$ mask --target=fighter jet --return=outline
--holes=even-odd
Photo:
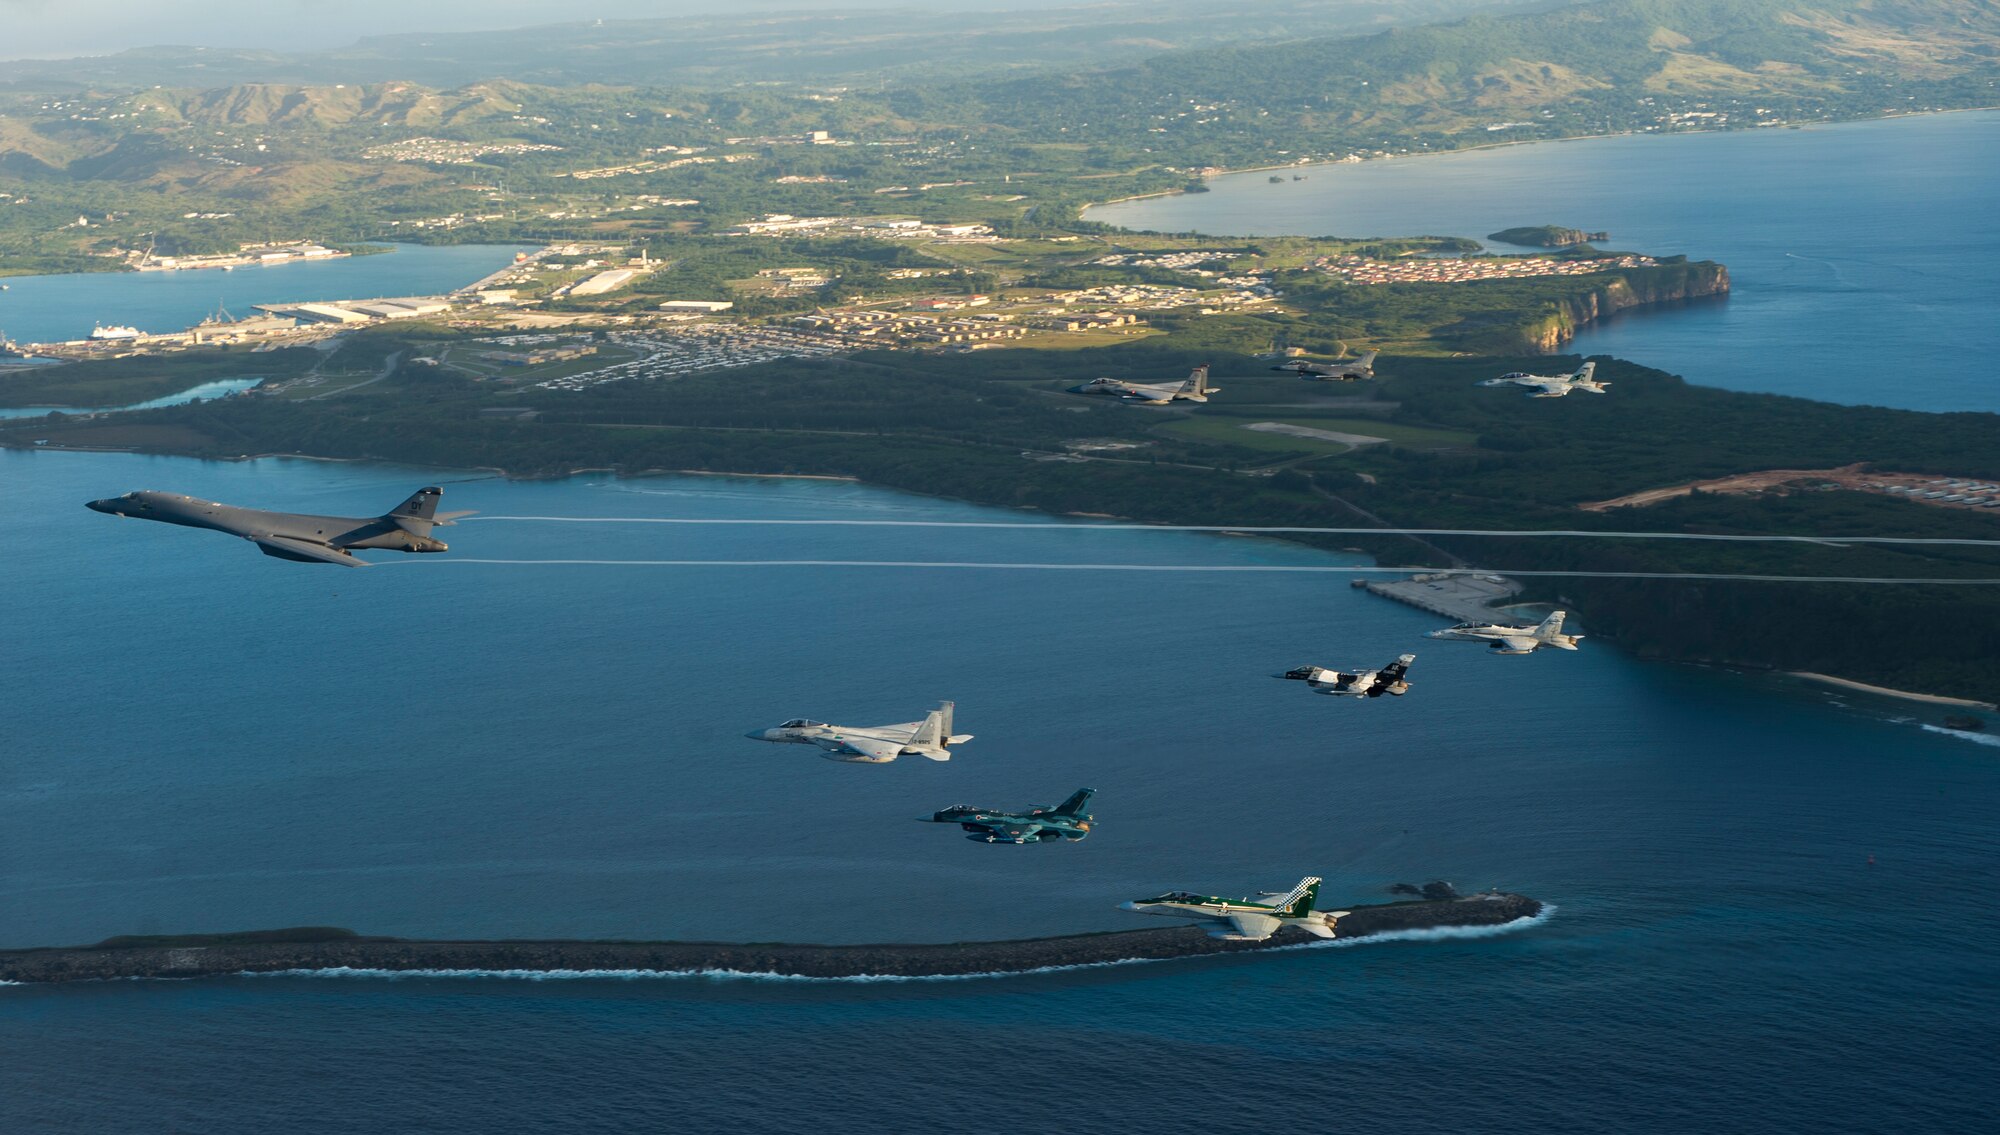
[[[1208,394],[1219,393],[1219,388],[1210,387],[1207,382],[1209,366],[1204,365],[1194,368],[1189,377],[1179,384],[1143,384],[1105,377],[1098,378],[1068,389],[1071,393],[1114,396],[1128,402],[1152,405],[1165,405],[1177,400],[1206,402]]]
[[[958,823],[969,835],[965,837],[976,842],[1022,845],[1062,840],[1075,841],[1085,838],[1092,827],[1092,815],[1084,811],[1095,791],[1086,787],[1074,793],[1060,807],[1034,806],[1024,813],[1009,813],[958,805],[938,812],[923,822]]]
[[[1121,909],[1141,913],[1194,919],[1209,926],[1210,937],[1235,941],[1265,941],[1284,926],[1295,926],[1318,938],[1335,938],[1337,923],[1348,911],[1317,912],[1313,910],[1321,878],[1307,877],[1288,893],[1264,893],[1256,899],[1228,899],[1180,891],[1121,904]]]
[[[1543,646],[1575,651],[1583,635],[1567,635],[1560,633],[1567,612],[1559,610],[1553,612],[1538,625],[1531,627],[1518,625],[1465,623],[1428,633],[1427,637],[1445,640],[1485,641],[1494,652],[1517,655],[1528,654]]]
[[[1275,371],[1294,373],[1303,378],[1321,381],[1349,381],[1374,378],[1373,364],[1378,352],[1370,351],[1351,362],[1322,363],[1303,360],[1293,360],[1272,368]]]
[[[1598,394],[1607,393],[1608,381],[1599,382],[1593,379],[1595,362],[1586,361],[1577,371],[1567,375],[1553,376],[1539,376],[1521,372],[1511,372],[1496,378],[1481,381],[1477,385],[1484,387],[1515,385],[1537,388],[1529,395],[1536,398],[1550,398],[1563,397],[1575,389]]]
[[[436,513],[441,488],[425,487],[387,514],[372,518],[335,517],[257,510],[216,503],[178,494],[145,490],[88,502],[86,507],[99,512],[218,531],[253,541],[264,554],[291,561],[365,567],[367,562],[352,555],[356,549],[375,549],[419,553],[445,552],[449,545],[430,536],[434,526],[447,525],[471,512]]]
[[[1408,692],[1410,685],[1405,676],[1414,659],[1414,654],[1402,654],[1395,661],[1378,670],[1346,673],[1309,665],[1300,667],[1275,676],[1280,678],[1305,681],[1313,691],[1326,695],[1375,698],[1386,694],[1400,696]]]
[[[902,755],[919,755],[938,762],[950,760],[949,746],[970,741],[973,736],[952,734],[954,701],[942,701],[939,708],[929,713],[922,721],[864,728],[849,728],[803,718],[790,720],[779,726],[746,734],[748,738],[762,741],[809,744],[822,748],[825,759],[863,763],[890,763]]]

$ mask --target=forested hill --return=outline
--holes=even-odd
[[[1362,149],[1417,134],[1433,146],[1675,125],[1753,125],[1759,120],[1857,116],[1919,108],[2000,103],[2000,6],[1978,0],[1611,0],[1522,14],[1492,14],[1368,36],[1165,53],[1133,65],[1062,77],[970,83],[905,92],[899,110],[931,121],[952,117],[1057,132],[1073,143],[1110,143],[1150,135],[1155,152],[1210,154],[1217,165],[1271,157],[1273,140],[1299,154],[1340,144]],[[1662,123],[1673,112],[1697,117]]]

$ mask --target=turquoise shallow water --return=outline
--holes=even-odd
[[[765,558],[1312,565],[1341,559],[1275,542],[1177,533],[562,525],[475,519],[449,531],[454,552],[351,571],[279,563],[227,538],[87,513],[82,500],[143,486],[310,511],[371,514],[442,478],[448,507],[507,515],[1021,521],[1023,515],[827,482],[689,478],[524,483],[384,467],[277,461],[225,464],[113,454],[3,453],[8,649],[0,654],[8,758],[0,764],[0,944],[86,941],[109,934],[326,922],[397,934],[651,936],[845,941],[989,938],[1133,926],[1116,901],[1171,886],[1245,891],[1319,873],[1336,901],[1371,901],[1396,879],[1514,887],[1559,905],[1547,923],[1490,939],[1372,944],[1241,961],[1170,963],[956,983],[281,977],[0,990],[0,1131],[218,1130],[935,1129],[940,1107],[1052,1108],[1091,1130],[1286,1123],[1393,1130],[1974,1130],[1984,1110],[1970,1086],[2000,1073],[1987,1032],[2000,996],[1993,951],[2000,751],[1933,732],[1886,703],[1859,704],[1774,679],[1636,663],[1608,649],[1510,659],[1419,638],[1436,620],[1316,575],[476,564],[467,560]],[[740,735],[799,713],[858,723],[905,718],[937,696],[955,696],[970,742],[950,764],[844,765]],[[1083,783],[1098,789],[1099,830],[1076,846],[993,849],[911,819],[946,804],[1051,801]],[[1410,696],[1358,705],[1312,696],[1266,675],[1306,661],[1371,664],[1416,651]]]
[[[1305,181],[1271,184],[1261,172],[1216,178],[1211,193],[1141,200],[1090,210],[1089,219],[1137,228],[1225,234],[1454,235],[1478,238],[1507,227],[1550,223],[1610,232],[1609,248],[1719,260],[1730,268],[1734,289],[1728,299],[1632,312],[1587,329],[1568,350],[1576,354],[1614,354],[1713,386],[1927,410],[2000,410],[2000,382],[1992,365],[2000,347],[2000,220],[1993,188],[2000,175],[2000,111],[1982,111],[1789,130],[1607,138],[1310,168]]]

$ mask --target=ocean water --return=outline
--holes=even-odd
[[[1272,185],[1261,172],[1215,178],[1211,193],[1137,200],[1090,210],[1089,219],[1136,228],[1223,234],[1452,235],[1476,238],[1516,225],[1558,224],[1611,234],[1601,247],[1722,261],[1735,286],[1727,298],[1631,311],[1585,330],[1568,349],[1572,354],[1611,354],[1718,387],[1926,410],[2000,410],[2000,217],[1992,188],[2000,177],[2000,110],[1802,128],[1591,139],[1305,169],[1306,180]]]
[[[465,286],[506,265],[521,245],[432,246],[395,244],[391,253],[274,266],[158,272],[66,274],[0,278],[8,289],[0,294],[0,332],[19,343],[52,342],[86,338],[95,325],[129,325],[149,334],[184,330],[224,307],[239,319],[254,314],[251,305],[440,294]]]
[[[927,528],[560,524],[508,516],[1029,522],[1036,516],[823,481],[690,477],[514,483],[470,474],[300,461],[209,463],[121,454],[0,452],[7,648],[0,652],[0,946],[71,943],[110,935],[323,923],[402,935],[663,937],[846,942],[982,939],[1153,925],[1114,904],[1168,886],[1243,893],[1320,873],[1329,902],[1375,902],[1397,880],[1513,888],[1557,904],[1545,922],[1484,938],[1391,942],[958,982],[822,982],[639,976],[570,979],[302,976],[0,988],[0,1131],[919,1130],[1034,1121],[1123,1133],[1243,1125],[1407,1131],[1707,1129],[1782,1132],[1982,1129],[1996,1056],[2000,761],[1988,743],[1935,730],[1940,713],[1811,689],[1779,678],[1637,663],[1607,648],[1513,659],[1420,638],[1438,620],[1310,573],[543,564],[547,560],[826,559],[1246,567],[1342,565],[1353,560],[1261,539],[1164,532]],[[279,563],[230,538],[88,513],[84,499],[145,487],[296,510],[371,515],[432,482],[481,516],[448,531],[454,550],[354,571]],[[842,764],[741,734],[801,714],[858,725],[910,717],[951,696],[970,741],[950,763]],[[1092,837],[1061,847],[986,847],[913,819],[948,804],[1049,802],[1084,784],[1099,789]],[[1268,677],[1295,664],[1371,665],[1415,651],[1412,694],[1358,705]]]

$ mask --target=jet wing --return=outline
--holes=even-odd
[[[344,566],[361,567],[369,566],[367,562],[324,545],[286,537],[273,535],[252,538],[264,554],[278,558],[299,562],[340,564]]]
[[[1511,636],[1499,638],[1497,642],[1505,649],[1512,652],[1521,653],[1532,652],[1539,644],[1537,640],[1530,637]]]
[[[836,753],[846,752],[857,754],[878,761],[892,761],[899,756],[903,747],[902,743],[878,738],[843,734],[838,736],[815,738],[813,743]]]
[[[1283,925],[1277,917],[1249,912],[1228,914],[1224,920],[1229,928],[1218,927],[1209,931],[1211,937],[1230,939],[1263,940],[1272,936]]]

